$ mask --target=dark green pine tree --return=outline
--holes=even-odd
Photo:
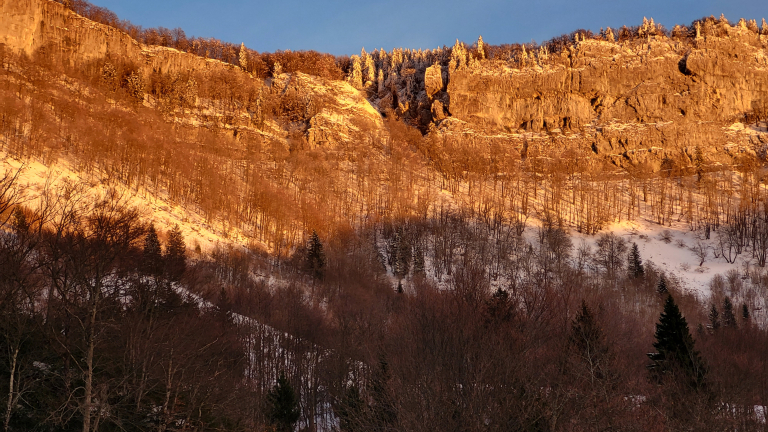
[[[515,308],[508,292],[499,288],[498,288],[491,297],[486,303],[487,324],[511,321],[514,317]]]
[[[414,247],[413,256],[413,272],[415,275],[424,274],[425,272],[425,262],[424,253],[421,246],[417,243]]]
[[[393,273],[396,274],[397,272],[396,268],[398,260],[399,245],[401,241],[400,233],[400,229],[395,229],[392,238],[388,240],[387,247],[387,259],[388,263],[392,268]]]
[[[401,239],[398,245],[398,262],[397,266],[398,272],[397,272],[400,277],[404,277],[409,274],[410,269],[413,255],[411,246],[407,236],[403,228],[400,238]]]
[[[270,424],[274,427],[276,432],[292,432],[295,424],[298,420],[300,416],[298,404],[298,397],[282,371],[279,376],[276,384],[267,395],[267,417]]]
[[[351,385],[346,390],[339,405],[336,410],[339,420],[340,431],[345,432],[361,432],[365,430],[364,425],[364,418],[366,405],[360,394],[358,387],[355,385]]]
[[[322,243],[319,238],[319,237],[314,229],[307,244],[306,264],[307,271],[311,274],[314,279],[320,280],[324,277],[325,256]]]
[[[389,386],[390,377],[389,367],[387,362],[382,356],[379,360],[379,368],[373,374],[371,386],[371,396],[372,402],[371,409],[372,421],[382,430],[392,430],[397,421],[397,411],[394,404],[394,398],[391,394]]]
[[[694,341],[691,335],[686,321],[671,295],[668,296],[656,327],[654,347],[658,351],[647,355],[653,362],[649,367],[653,376],[657,381],[662,382],[669,378],[687,385],[691,388],[697,390],[703,387],[705,382],[706,371],[704,363],[694,346]]]
[[[657,284],[657,292],[660,294],[664,294],[668,293],[667,281],[665,276],[662,274],[659,279],[658,283]]]
[[[145,272],[152,275],[158,275],[162,272],[163,266],[163,259],[161,245],[156,231],[153,224],[150,224],[144,239],[144,242],[142,258],[142,267]]]
[[[596,378],[603,378],[604,363],[608,352],[608,347],[604,339],[603,333],[593,313],[584,300],[580,309],[571,325],[571,332],[569,336],[569,343],[582,362],[589,365],[592,373],[594,373]]]
[[[727,328],[733,328],[737,327],[737,323],[733,308],[733,305],[729,297],[725,296],[723,303],[723,319],[722,317],[723,326]]]
[[[715,305],[713,304],[712,303],[708,317],[709,319],[709,326],[711,330],[716,331],[721,325],[719,317],[719,313]]]
[[[748,307],[746,303],[742,303],[742,317],[746,325],[747,324],[748,324],[750,320],[750,312]]]
[[[175,281],[179,280],[186,270],[186,246],[183,235],[178,225],[176,225],[169,233],[164,257],[166,272],[170,279]]]
[[[628,255],[628,270],[630,278],[641,278],[644,274],[644,270],[642,262],[640,255],[639,249],[636,243],[632,243],[632,246]]]
[[[389,260],[394,275],[401,279],[406,276],[409,272],[413,254],[412,253],[411,246],[404,228],[400,227],[395,230],[395,233],[389,245]]]

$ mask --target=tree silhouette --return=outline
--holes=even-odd
[[[653,362],[649,367],[654,378],[660,382],[670,376],[673,380],[680,379],[693,389],[698,389],[704,386],[706,371],[703,361],[694,346],[694,341],[691,335],[686,321],[671,295],[668,296],[656,327],[654,347],[658,352],[647,354]]]
[[[667,284],[666,277],[662,274],[659,279],[659,280],[657,284],[657,292],[660,294],[664,294],[668,293],[668,289]]]
[[[391,377],[388,363],[384,357],[379,357],[379,368],[374,373],[371,388],[371,395],[372,399],[371,412],[375,424],[388,430],[394,426],[397,421],[397,411],[394,403],[394,399],[390,391],[389,384]]]
[[[737,327],[736,317],[735,316],[732,303],[729,297],[725,296],[723,303],[723,319],[722,317],[723,326],[727,328],[733,328]]]
[[[248,65],[247,56],[247,52],[243,42],[241,45],[239,51],[238,58],[239,64],[242,69],[246,70]]]
[[[577,356],[587,375],[592,379],[602,379],[606,377],[605,374],[606,362],[609,350],[602,330],[599,325],[595,316],[584,300],[580,309],[571,325],[571,331],[569,337],[569,343],[573,351]]]
[[[325,256],[322,244],[316,232],[314,229],[307,244],[306,265],[307,269],[314,279],[322,280],[324,274]]]
[[[267,395],[267,416],[270,423],[274,427],[276,432],[292,432],[294,424],[298,421],[300,414],[298,407],[298,398],[288,380],[282,371],[279,376],[276,384]]]
[[[399,227],[395,232],[393,237],[389,245],[389,260],[394,275],[401,279],[409,273],[412,257],[412,253],[410,244],[406,236],[406,233],[403,227]]]
[[[142,258],[143,270],[150,274],[157,275],[162,271],[163,261],[161,246],[158,236],[153,224],[150,225],[145,236],[143,250]]]
[[[164,257],[165,261],[167,274],[171,280],[179,280],[186,270],[186,247],[182,233],[178,225],[175,225],[173,229],[169,232],[169,236]]]
[[[639,278],[644,275],[644,271],[638,247],[636,243],[632,243],[632,246],[629,253],[628,258],[628,268],[629,276],[633,278]]]
[[[714,331],[718,329],[720,327],[721,323],[719,317],[719,313],[716,306],[712,303],[708,317],[709,319],[710,324],[710,328]]]
[[[336,411],[339,418],[339,424],[341,432],[355,432],[364,430],[363,424],[366,405],[360,394],[358,387],[353,384],[347,388]]]
[[[571,326],[571,333],[569,337],[570,343],[581,353],[586,354],[591,356],[595,351],[598,344],[603,338],[602,331],[597,323],[593,313],[583,300],[581,308],[574,319]]]

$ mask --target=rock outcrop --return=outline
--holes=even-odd
[[[635,29],[605,30],[595,37],[577,32],[560,45],[546,44],[537,48],[522,45],[513,50],[490,51],[480,38],[471,48],[458,41],[451,49],[375,51],[369,55],[377,70],[380,85],[377,92],[369,92],[369,99],[384,112],[392,110],[407,121],[444,138],[462,140],[471,135],[491,137],[500,145],[517,149],[539,142],[544,153],[556,153],[564,149],[560,137],[567,137],[568,148],[579,148],[608,159],[621,166],[647,164],[657,169],[665,158],[686,158],[692,148],[700,147],[711,161],[729,163],[738,153],[761,154],[768,141],[762,121],[768,120],[768,31],[758,28],[756,20],[742,20],[733,26],[722,17],[700,20],[690,28],[677,25],[669,35],[651,19],[644,19],[643,24]],[[450,126],[441,124],[451,118]]]
[[[165,47],[142,45],[123,31],[88,20],[65,8],[62,4],[48,0],[0,0],[0,42],[6,49],[29,56],[58,55],[75,65],[113,61],[131,62],[139,67],[144,78],[153,74],[219,76],[229,77],[231,85],[247,85],[259,88],[259,92],[274,91],[283,94],[289,91],[293,101],[303,104],[308,126],[304,132],[310,146],[334,146],[347,140],[359,140],[362,133],[383,129],[381,116],[370,104],[360,92],[347,83],[327,80],[302,74],[277,74],[276,78],[264,82],[249,75],[238,66]],[[195,125],[211,123],[226,129],[248,129],[256,120],[260,106],[240,107],[238,112],[219,115],[207,107],[187,112],[179,121]],[[268,126],[266,132],[271,137],[285,135],[287,131]],[[365,68],[368,84],[375,75],[373,68]]]
[[[727,35],[700,37],[687,44],[664,37],[653,36],[644,41],[621,43],[593,40],[578,41],[567,51],[524,67],[511,67],[505,61],[488,61],[472,68],[459,68],[451,74],[447,89],[452,116],[470,125],[509,134],[511,142],[517,141],[513,135],[524,133],[554,136],[565,134],[576,137],[570,145],[591,148],[595,154],[608,156],[619,165],[652,162],[658,165],[661,157],[686,154],[688,148],[699,147],[708,149],[712,159],[725,161],[734,154],[723,149],[736,146],[742,152],[753,153],[768,144],[768,136],[757,127],[747,128],[731,127],[745,121],[751,114],[764,113],[768,102],[768,38],[739,27],[732,27]]]
[[[765,49],[744,43],[739,39],[709,38],[695,41],[693,47],[683,47],[671,40],[654,40],[633,47],[615,43],[591,40],[577,43],[573,54],[559,62],[518,69],[509,68],[504,62],[489,62],[479,67],[460,69],[451,74],[448,90],[451,100],[451,112],[459,119],[485,125],[493,125],[505,130],[527,130],[578,129],[593,123],[628,122],[644,123],[670,121],[677,123],[735,121],[768,101],[768,60]]]
[[[170,48],[142,45],[121,30],[86,19],[69,10],[59,3],[48,0],[0,0],[0,41],[6,48],[32,56],[38,54],[63,54],[73,64],[83,64],[109,57],[135,61],[144,69],[145,75],[154,71],[165,73],[176,73],[205,70],[232,69],[237,67],[219,61],[188,54]]]
[[[291,93],[295,97],[301,99],[309,112],[305,115],[309,120],[309,127],[307,131],[307,141],[311,148],[321,147],[335,148],[340,144],[355,141],[363,141],[371,135],[383,131],[383,122],[381,116],[370,104],[361,93],[355,90],[350,83],[339,81],[330,81],[301,73],[283,74],[270,80],[272,91],[286,93]]]
[[[768,28],[754,20],[742,20],[732,26],[724,17],[696,21],[690,28],[676,25],[670,34],[648,18],[637,29],[608,29],[595,36],[580,33],[540,47],[522,46],[504,50],[490,47],[480,39],[472,47],[458,41],[453,47],[430,50],[376,50],[353,56],[348,82],[326,81],[298,74],[294,79],[279,74],[279,65],[275,65],[276,78],[270,83],[257,84],[266,88],[284,84],[305,107],[309,117],[304,131],[310,146],[333,146],[340,141],[361,139],[358,132],[383,131],[380,113],[391,114],[443,139],[494,141],[496,145],[521,154],[537,148],[547,155],[574,148],[622,166],[647,165],[657,169],[665,158],[687,158],[697,146],[711,161],[729,163],[739,154],[765,155],[768,142],[764,121],[768,121]],[[141,45],[121,30],[89,21],[51,0],[0,0],[0,41],[6,48],[32,56],[52,52],[62,54],[76,65],[111,58],[128,59],[142,68],[143,75],[225,71],[248,76],[240,67],[167,48]]]

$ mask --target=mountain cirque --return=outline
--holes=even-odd
[[[649,20],[618,42],[610,29],[591,39],[576,33],[559,50],[550,52],[547,45],[490,56],[482,40],[470,48],[459,42],[453,47],[426,51],[396,49],[390,52],[380,50],[353,56],[347,84],[296,74],[296,78],[284,75],[260,83],[275,91],[294,92],[312,116],[304,133],[311,146],[335,146],[339,141],[360,140],[362,134],[383,132],[381,113],[405,119],[437,140],[455,140],[489,150],[500,147],[524,157],[532,151],[554,156],[565,150],[606,158],[621,168],[639,165],[658,171],[666,159],[688,164],[699,149],[706,160],[728,164],[742,154],[765,156],[768,145],[768,54],[768,28],[742,20],[733,26],[722,18],[702,20],[692,29],[676,26],[669,36]],[[69,54],[73,63],[93,61],[109,57],[127,58],[141,65],[146,75],[153,72],[171,73],[227,70],[251,80],[236,66],[167,48],[143,46],[119,30],[84,19],[51,0],[0,0],[0,41],[8,49],[32,55],[45,47]],[[249,127],[247,121],[224,120],[231,129]],[[254,117],[255,107],[242,107],[242,118]]]

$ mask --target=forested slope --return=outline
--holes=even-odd
[[[581,30],[538,46],[457,45],[432,51],[380,50],[347,59],[311,52],[256,53],[246,47],[185,36],[182,30],[141,29],[83,1],[0,0],[0,144],[8,165],[65,172],[57,181],[10,171],[0,185],[0,297],[4,423],[5,430],[469,430],[764,430],[767,400],[768,200],[765,185],[765,26],[707,18],[669,32],[649,21],[638,27],[594,34]],[[193,239],[151,210],[165,206],[186,231],[198,221],[221,240],[197,249]],[[640,255],[658,244],[691,261],[686,270]],[[685,275],[712,275],[706,291],[689,291]]]

